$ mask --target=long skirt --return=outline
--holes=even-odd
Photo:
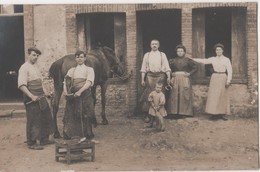
[[[82,93],[80,97],[78,97],[67,99],[63,121],[64,126],[63,127],[63,132],[64,138],[68,139],[79,136],[80,137],[85,137],[89,139],[95,138],[92,129],[92,124],[94,124],[95,118],[94,106],[94,102],[93,98],[91,94],[91,89],[89,88]],[[72,90],[72,93],[74,93],[80,89],[82,85],[81,83],[79,86],[75,86]]]
[[[229,115],[230,113],[230,103],[228,90],[225,86],[227,78],[227,75],[225,74],[221,74],[213,73],[211,77],[209,87],[206,105],[205,112],[213,115],[224,114]]]
[[[167,113],[170,114],[175,114],[182,115],[193,116],[192,101],[192,88],[189,77],[184,75],[186,73],[182,72],[175,72],[175,76],[173,78],[172,76],[171,82],[172,88],[170,92],[169,97],[167,104]]]
[[[49,139],[49,135],[53,133],[54,131],[54,123],[50,108],[48,103],[45,97],[43,96],[44,94],[41,84],[41,80],[33,80],[35,81],[30,81],[28,84],[28,88],[32,94],[33,94],[40,97],[39,101],[31,102],[31,99],[25,95],[24,96],[24,103],[26,110],[26,115],[27,119],[26,128],[27,144],[30,145],[35,144],[36,140],[45,141]]]
[[[142,112],[147,113],[148,113],[150,105],[150,103],[148,101],[149,94],[155,89],[155,86],[157,82],[159,82],[163,84],[162,92],[165,93],[166,79],[166,74],[161,72],[162,73],[155,73],[149,72],[146,74],[145,83],[145,88],[139,100],[141,106]]]

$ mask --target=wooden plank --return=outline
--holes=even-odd
[[[232,57],[231,57],[233,72],[233,77],[236,78],[245,78],[247,73],[247,70],[246,49],[246,9],[244,8],[233,8],[232,13],[232,25],[231,29],[232,39]]]
[[[195,10],[193,11],[192,24],[193,28],[192,35],[192,51],[193,49],[192,56],[195,58],[205,58],[205,14],[204,10]],[[199,64],[198,70],[196,73],[195,77],[198,78],[204,78],[205,76],[205,67],[203,64]]]

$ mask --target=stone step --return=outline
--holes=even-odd
[[[25,117],[26,115],[26,113],[24,105],[22,102],[14,102],[10,103],[0,103],[0,117]]]

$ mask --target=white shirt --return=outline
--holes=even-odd
[[[93,68],[91,67],[89,67],[84,64],[80,65],[77,65],[76,67],[69,69],[68,73],[67,74],[69,77],[74,78],[83,78],[87,80],[85,81],[89,81],[91,82],[91,86],[93,86],[94,82],[94,77],[95,77]]]
[[[23,85],[27,86],[27,83],[30,81],[34,80],[41,79],[41,73],[37,64],[32,64],[28,62],[25,62],[20,68],[18,74],[18,88],[19,88]]]
[[[169,66],[168,60],[165,54],[166,53],[161,52],[157,50],[158,51],[155,51],[147,52],[144,56],[141,69],[140,71],[141,73],[154,72],[170,72],[171,70]]]
[[[217,57],[211,57],[207,59],[201,59],[193,58],[194,61],[205,64],[212,64],[213,68],[215,72],[226,72],[227,70],[227,81],[229,84],[232,78],[232,68],[231,64],[230,59],[222,55],[223,56]]]

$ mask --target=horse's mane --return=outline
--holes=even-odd
[[[102,73],[101,73],[103,77],[107,78],[108,76],[109,78],[110,68],[111,70],[110,65],[109,59],[107,59],[107,58],[103,52],[100,48],[97,48],[92,50],[91,49],[90,53],[87,54],[87,56],[95,56],[95,58],[97,58],[100,63],[102,67]]]

